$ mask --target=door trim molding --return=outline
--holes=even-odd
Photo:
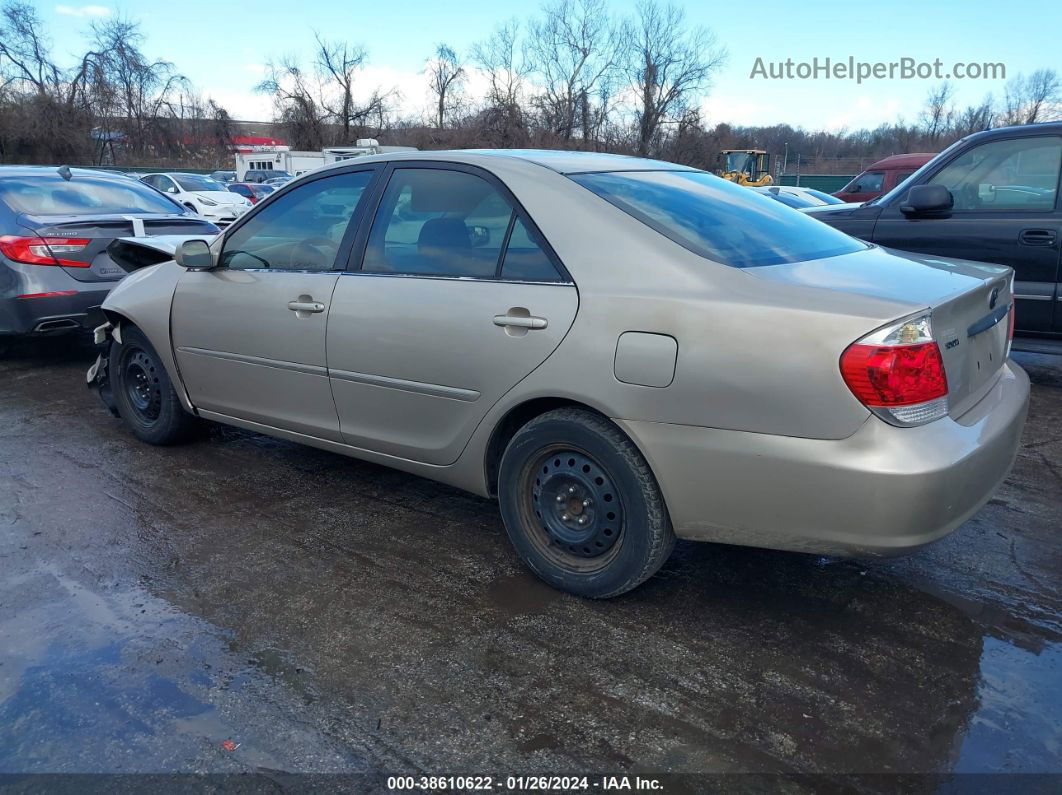
[[[465,402],[475,402],[480,396],[480,392],[473,390],[441,385],[342,370],[328,370],[329,376],[335,379],[373,386],[398,390],[435,397],[447,398]]]
[[[177,352],[237,362],[263,366],[313,375],[327,376],[328,372],[325,367],[272,359],[242,354],[211,350],[188,346],[178,346]]]

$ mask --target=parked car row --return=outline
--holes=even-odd
[[[229,225],[250,208],[251,203],[247,198],[229,190],[226,185],[206,176],[188,173],[156,173],[142,176],[141,181],[167,195],[222,228]]]
[[[1028,403],[1028,378],[1007,358],[1013,321],[1012,271],[1006,266],[887,251],[845,234],[777,200],[698,170],[669,163],[576,152],[478,151],[393,154],[362,158],[315,170],[258,203],[217,237],[185,235],[183,240],[142,237],[113,244],[123,260],[157,264],[129,275],[107,296],[96,338],[104,348],[87,378],[134,435],[151,444],[178,443],[201,420],[217,421],[396,467],[498,499],[506,530],[521,558],[545,582],[583,596],[610,597],[634,588],[664,564],[676,537],[841,555],[892,555],[918,548],[952,531],[987,500],[1014,460]],[[1037,154],[1018,168],[1040,175],[1050,161]]]

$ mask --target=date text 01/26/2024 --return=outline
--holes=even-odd
[[[393,791],[443,792],[448,791],[517,792],[526,791],[549,792],[567,792],[581,790],[620,791],[660,791],[663,787],[659,779],[637,776],[602,776],[594,778],[586,776],[473,776],[392,776],[387,778],[387,789]]]

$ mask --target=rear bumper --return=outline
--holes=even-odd
[[[114,283],[92,283],[93,289],[83,289],[71,295],[30,298],[20,298],[10,295],[0,296],[0,336],[17,336],[58,333],[72,331],[92,331],[85,324],[87,311],[101,305]],[[67,286],[67,290],[78,289]],[[87,282],[80,287],[88,287]]]
[[[1019,366],[1010,361],[986,396],[958,419],[945,418],[916,428],[896,428],[872,417],[853,435],[843,440],[818,440],[644,422],[618,421],[645,453],[663,491],[677,536],[684,538],[844,556],[890,556],[912,551],[948,534],[984,505],[1013,465],[1028,407],[1029,380]]]

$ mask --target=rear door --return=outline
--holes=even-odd
[[[899,210],[906,196],[897,196],[880,214],[872,239],[883,246],[1006,265],[1015,269],[1016,326],[1020,331],[1050,332],[1058,318],[1059,240],[1062,235],[1062,219],[1057,202],[1062,150],[1062,138],[1056,135],[1031,135],[1024,137],[992,140],[961,149],[920,183],[947,185],[955,200],[951,214],[938,218],[908,217]]]
[[[485,413],[510,389],[546,359],[562,340],[574,319],[578,304],[576,288],[551,250],[510,192],[496,179],[482,170],[452,164],[403,165],[392,169],[365,243],[357,247],[349,271],[339,277],[329,317],[327,341],[329,372],[344,441],[359,448],[438,465],[454,463]],[[358,249],[364,249],[363,266],[359,268]]]
[[[176,290],[171,313],[172,336],[178,365],[193,403],[202,410],[339,442],[339,423],[326,372],[325,333],[328,310],[338,277],[336,262],[345,262],[364,209],[375,172],[370,166],[322,176],[295,188],[280,199],[249,213],[225,235],[218,269],[183,273]]]

